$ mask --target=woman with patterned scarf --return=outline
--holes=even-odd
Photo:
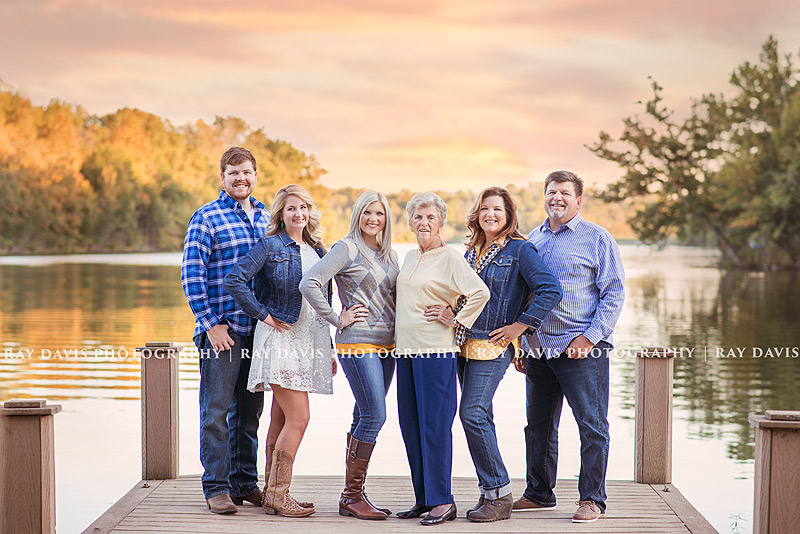
[[[510,480],[499,451],[493,418],[492,398],[514,355],[514,342],[522,333],[534,333],[553,307],[561,300],[562,292],[559,282],[544,264],[535,247],[520,234],[515,202],[505,188],[491,187],[481,192],[467,219],[468,233],[466,259],[490,290],[490,300],[471,328],[456,327],[456,342],[461,348],[457,363],[457,371],[462,390],[459,414],[476,471],[481,492],[478,502],[467,514],[469,521],[488,522],[510,518],[513,501]]]

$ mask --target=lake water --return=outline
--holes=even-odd
[[[149,341],[173,341],[186,347],[180,363],[180,473],[199,474],[197,393],[198,379],[196,352],[190,340],[194,322],[179,283],[180,254],[157,254],[0,258],[0,400],[41,397],[62,405],[63,411],[56,416],[57,523],[58,533],[80,532],[141,479],[139,382],[141,364],[133,349]],[[612,439],[608,479],[633,479],[634,362],[630,353],[641,345],[683,348],[687,357],[676,359],[673,444],[673,482],[720,532],[730,532],[731,515],[740,515],[744,533],[752,527],[754,434],[746,416],[769,409],[800,409],[800,292],[797,273],[728,273],[716,269],[717,251],[673,246],[662,250],[627,244],[620,246],[627,276],[625,307],[614,335],[617,352],[613,357],[610,414]],[[334,378],[334,396],[312,396],[312,421],[297,458],[298,474],[343,474],[344,435],[348,428],[353,396],[342,373]],[[524,377],[510,369],[496,396],[495,413],[502,453],[512,477],[524,477]],[[389,392],[389,415],[371,464],[371,474],[409,475],[397,420],[394,390]],[[576,477],[579,467],[577,430],[568,409],[563,410],[558,477]],[[454,476],[475,476],[458,420],[454,427]],[[410,247],[400,246],[401,257]]]

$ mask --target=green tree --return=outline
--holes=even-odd
[[[617,163],[624,170],[622,179],[609,186],[601,197],[608,201],[626,201],[634,206],[634,214],[628,221],[638,237],[647,243],[656,243],[674,235],[686,241],[709,233],[719,247],[727,264],[743,268],[785,267],[799,268],[800,247],[797,187],[800,183],[800,152],[796,135],[800,132],[800,94],[798,90],[797,71],[790,55],[780,56],[777,42],[771,36],[763,45],[758,64],[744,63],[734,71],[730,81],[736,92],[732,97],[708,94],[693,102],[687,118],[680,120],[663,103],[661,87],[653,81],[653,96],[644,106],[644,115],[625,118],[623,131],[617,139],[602,131],[598,141],[588,148],[601,158]]]

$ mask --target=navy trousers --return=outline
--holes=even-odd
[[[452,427],[457,409],[456,378],[456,353],[436,353],[428,355],[400,356],[397,361],[397,389],[399,421],[409,463],[416,500],[416,504],[435,506],[455,502],[451,490],[452,454]]]

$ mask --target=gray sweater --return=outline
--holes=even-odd
[[[379,345],[395,345],[395,309],[397,268],[380,260],[376,251],[371,259],[373,265],[369,264],[352,241],[346,238],[335,243],[327,254],[303,276],[299,288],[304,297],[317,312],[335,326],[339,327],[339,315],[330,307],[323,291],[331,277],[335,279],[341,304],[348,308],[356,304],[361,304],[370,312],[365,321],[357,321],[345,328],[337,331],[336,344],[365,343]]]

